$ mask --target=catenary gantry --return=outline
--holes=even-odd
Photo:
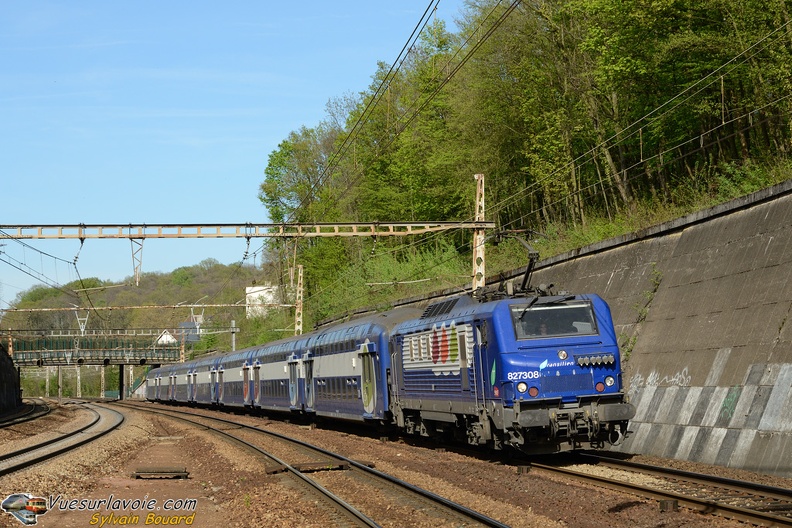
[[[299,238],[326,237],[397,236],[417,235],[445,231],[453,229],[491,229],[495,227],[495,222],[477,221],[458,222],[346,223],[241,224],[162,224],[158,225],[136,224],[15,225],[0,225],[0,237],[20,239],[126,239],[137,240],[159,238]]]

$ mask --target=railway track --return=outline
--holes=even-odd
[[[26,446],[11,452],[0,454],[0,476],[7,475],[63,454],[100,438],[119,427],[124,421],[123,414],[115,410],[102,407],[91,404],[83,404],[88,411],[93,414],[93,418],[88,424],[60,434],[52,438]]]
[[[575,469],[534,463],[530,465],[531,470],[538,470],[561,475],[591,484],[633,494],[660,501],[661,508],[674,509],[680,506],[701,512],[762,526],[792,526],[792,490],[710,475],[689,472],[666,467],[645,465],[594,454],[583,454],[578,457],[582,463]],[[600,467],[609,469],[606,476],[601,472]]]
[[[37,398],[27,399],[23,407],[19,412],[5,416],[0,423],[0,428],[4,428],[13,426],[45,416],[50,413],[51,409],[49,405],[43,399]]]
[[[282,474],[304,485],[334,509],[334,518],[339,525],[360,526],[379,526],[377,518],[381,511],[387,511],[394,507],[407,508],[415,515],[425,520],[426,525],[448,524],[458,526],[483,526],[502,527],[506,525],[444,498],[374,469],[367,463],[356,461],[284,435],[227,419],[174,409],[154,409],[149,405],[127,403],[114,403],[126,408],[163,415],[209,429],[257,453],[266,466],[266,472],[272,475]],[[377,498],[376,506],[372,507],[372,496]]]

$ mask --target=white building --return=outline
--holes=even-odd
[[[278,303],[277,299],[278,287],[267,283],[261,286],[246,287],[246,314],[247,318],[265,316],[268,312],[270,307],[265,305]]]

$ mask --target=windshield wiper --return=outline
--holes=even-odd
[[[565,302],[571,300],[575,299],[576,295],[568,295],[557,299],[552,299],[547,301],[547,304],[556,304]]]
[[[540,296],[538,295],[534,297],[533,297],[526,307],[521,313],[518,319],[522,321],[524,316],[529,309],[537,302]]]

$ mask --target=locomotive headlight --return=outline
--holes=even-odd
[[[525,393],[528,389],[528,387],[526,383],[524,382],[519,382],[516,387],[518,392],[521,393]]]
[[[559,350],[557,354],[559,359],[562,360],[566,360],[568,356],[568,353],[564,350]]]
[[[611,376],[607,376],[604,381],[605,381],[605,383],[608,387],[612,387],[615,383],[615,379]]]

